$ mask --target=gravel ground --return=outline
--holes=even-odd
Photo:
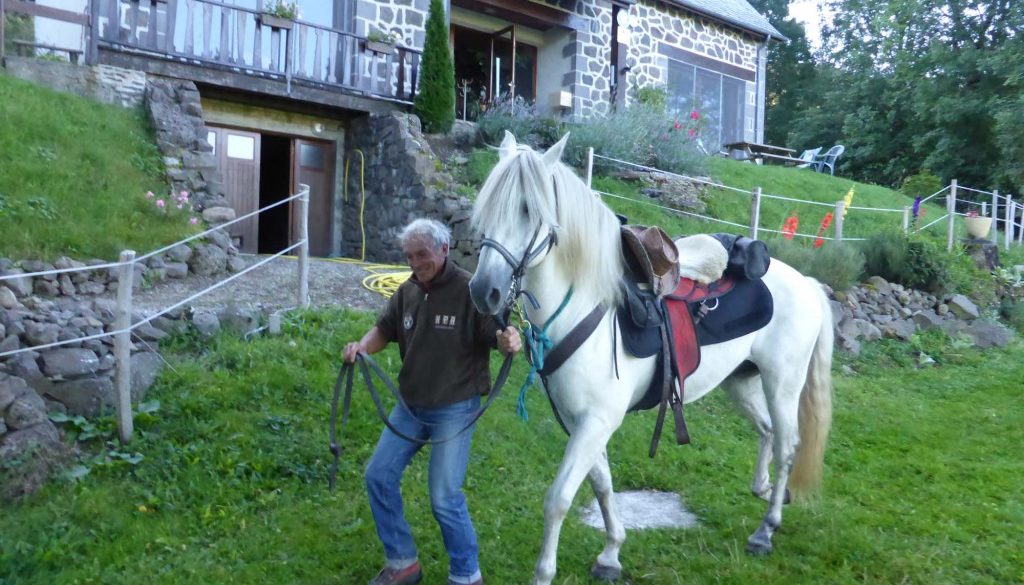
[[[270,310],[297,306],[298,272],[297,259],[277,258],[192,301],[187,305],[204,308],[219,308],[233,303],[238,306],[259,307]],[[324,259],[310,259],[309,274],[309,289],[312,307],[337,306],[374,311],[381,309],[386,302],[383,296],[362,286],[363,279],[371,274],[360,264],[341,262]],[[134,310],[150,314],[181,301],[223,279],[223,275],[212,277],[203,277],[190,273],[186,279],[164,281],[147,290],[138,290],[133,295]],[[257,256],[244,256],[250,266],[262,260]]]

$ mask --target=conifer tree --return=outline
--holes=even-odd
[[[444,8],[442,0],[431,0],[426,28],[425,44],[420,65],[420,78],[419,91],[414,102],[414,111],[420,118],[424,131],[430,133],[447,133],[454,123],[455,111],[455,90],[454,67],[448,45],[448,33],[446,29]]]

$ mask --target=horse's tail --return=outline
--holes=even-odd
[[[788,485],[796,495],[808,496],[820,486],[823,470],[824,453],[832,419],[832,388],[831,369],[834,338],[832,312],[826,295],[817,280],[809,279],[817,292],[821,306],[822,319],[800,400],[798,417],[800,442],[789,479]]]

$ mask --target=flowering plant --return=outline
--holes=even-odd
[[[301,17],[301,13],[298,4],[297,0],[292,1],[282,0],[273,0],[269,5],[264,8],[265,13],[281,18],[290,20],[294,20]]]
[[[785,220],[781,230],[783,237],[787,240],[792,240],[796,233],[799,223],[798,216],[794,213]]]
[[[820,226],[816,237],[813,246],[816,249],[821,248],[824,243],[823,235],[830,226],[833,219],[833,212],[827,212],[824,217]]]
[[[394,46],[398,43],[399,37],[397,33],[391,32],[386,32],[374,29],[366,37],[368,41],[382,43]]]
[[[176,194],[170,193],[167,199],[157,197],[152,191],[148,191],[145,195],[146,200],[152,201],[158,213],[168,215],[189,215],[188,221],[190,225],[198,225],[200,219],[192,213],[195,211],[194,205],[190,202],[190,197],[187,191],[183,190]]]

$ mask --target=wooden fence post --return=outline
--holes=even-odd
[[[99,30],[100,0],[89,0],[89,24],[86,28],[88,36],[88,43],[86,51],[86,58],[85,60],[87,65],[94,65],[98,63],[98,40]]]
[[[1018,245],[1024,244],[1024,202],[1017,205],[1021,211],[1021,220],[1018,226],[1018,235],[1017,237]]]
[[[5,27],[5,0],[0,0],[0,64],[2,66],[5,55],[5,35],[4,31]]]
[[[300,215],[299,232],[299,238],[301,242],[299,249],[299,267],[298,306],[306,309],[309,305],[308,283],[309,261],[308,224],[309,193],[310,189],[308,185],[300,184],[299,211]]]
[[[951,251],[953,247],[955,234],[955,224],[956,216],[955,212],[957,196],[957,180],[953,179],[951,182],[949,195],[947,197],[947,212],[948,216],[947,235],[947,251]]]
[[[904,206],[902,216],[902,227],[904,234],[909,232],[911,208],[908,206]]]
[[[586,153],[587,151],[586,170],[586,184],[588,188],[592,188],[593,165],[594,157],[594,151],[593,147],[588,147]]]
[[[117,308],[115,323],[114,353],[116,367],[115,382],[117,393],[117,418],[119,437],[122,444],[130,442],[133,432],[133,425],[131,395],[131,317],[135,251],[125,250],[120,253],[118,272]]]
[[[1009,250],[1013,237],[1014,216],[1015,204],[1011,196],[1007,195],[1004,200],[1006,209],[1004,222],[1005,242],[1005,249]]]
[[[750,236],[753,239],[757,239],[758,235],[758,230],[760,219],[760,206],[762,190],[760,186],[755,188],[752,194]]]
[[[843,237],[843,226],[845,210],[846,210],[845,201],[841,200],[836,202],[833,221],[834,223],[834,241],[842,241]]]
[[[992,218],[990,226],[990,240],[997,243],[998,229],[997,231],[998,223],[998,201],[999,197],[998,190],[994,190],[992,194],[991,214],[988,216]]]

